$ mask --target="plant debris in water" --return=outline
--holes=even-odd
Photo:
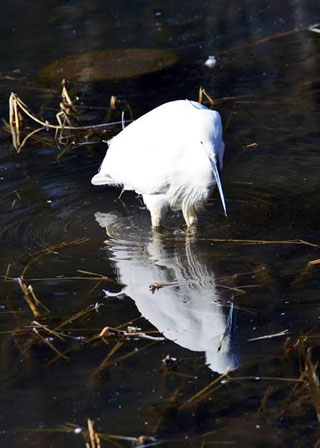
[[[56,118],[57,124],[51,122],[32,113],[28,107],[16,94],[12,92],[9,99],[9,123],[5,123],[4,129],[10,132],[12,136],[12,143],[18,154],[30,138],[36,138],[40,132],[55,131],[53,138],[49,141],[49,145],[55,144],[59,147],[66,148],[60,153],[60,157],[68,149],[84,145],[88,145],[97,143],[106,137],[106,133],[116,128],[120,129],[124,127],[126,123],[132,120],[132,112],[129,104],[125,101],[119,101],[114,95],[110,99],[110,104],[106,108],[108,121],[106,123],[92,124],[81,124],[86,118],[81,106],[76,104],[76,100],[72,100],[67,88],[65,78],[62,81],[62,90],[59,105],[59,109],[56,113]],[[120,111],[121,115],[121,120],[111,122],[112,116]],[[129,120],[124,119],[125,112],[129,113]],[[96,139],[98,134],[101,139]],[[34,125],[38,126],[34,130]]]

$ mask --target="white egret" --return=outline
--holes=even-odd
[[[217,111],[210,110],[205,106],[197,102],[186,100],[179,100],[165,103],[144,115],[129,125],[115,137],[109,141],[109,147],[98,173],[92,179],[92,185],[102,185],[106,184],[116,186],[122,185],[124,190],[133,190],[142,196],[145,204],[151,215],[152,228],[161,226],[169,208],[182,211],[187,227],[191,226],[197,222],[197,216],[208,199],[216,184],[218,187],[225,215],[227,216],[224,195],[219,173],[223,166],[224,144],[222,137],[222,127],[220,115]]]

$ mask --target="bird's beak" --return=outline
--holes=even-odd
[[[227,213],[224,195],[222,184],[220,178],[220,176],[217,164],[216,159],[212,157],[213,158],[210,157],[209,156],[212,167],[216,182],[218,188],[224,211],[225,216],[227,217]]]

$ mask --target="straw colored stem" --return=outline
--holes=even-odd
[[[26,105],[21,101],[19,97],[12,92],[11,95],[13,99],[16,103],[28,117],[42,126],[46,128],[62,130],[62,129],[67,130],[81,130],[102,129],[106,129],[113,126],[122,124],[122,122],[120,121],[109,123],[105,123],[93,125],[83,126],[68,126],[54,125],[43,121],[34,116],[28,109]]]
[[[40,315],[39,311],[38,311],[35,303],[32,297],[29,292],[28,288],[20,277],[19,278],[18,276],[17,281],[24,295],[24,297],[28,305],[34,316],[34,317],[38,318]]]
[[[180,410],[188,406],[194,402],[194,401],[199,399],[202,395],[210,389],[216,384],[221,382],[222,379],[228,375],[229,369],[227,369],[224,373],[217,378],[216,378],[210,383],[194,395],[180,406],[179,409]]]

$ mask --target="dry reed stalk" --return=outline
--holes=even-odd
[[[269,398],[275,390],[275,387],[270,385],[269,385],[266,390],[263,396],[261,403],[257,412],[258,417],[259,416],[265,412],[266,405]]]
[[[31,132],[25,137],[21,143],[18,148],[16,148],[18,153],[19,153],[29,139],[39,132],[45,129],[44,127],[40,127]]]
[[[149,287],[149,289],[153,295],[154,293],[154,292],[159,290],[160,289],[164,287],[171,286],[175,286],[179,285],[179,282],[166,282],[168,283],[160,282],[153,282]]]
[[[62,102],[60,105],[61,109],[63,110],[67,109],[69,115],[70,111],[75,111],[73,112],[77,113],[77,109],[74,104],[71,98],[67,89],[66,83],[66,79],[62,79],[62,90],[61,92]]]
[[[311,349],[308,349],[306,355],[306,369],[308,384],[310,392],[311,398],[316,414],[318,422],[320,422],[320,388],[319,377],[317,373],[317,364],[314,363],[311,358]]]
[[[40,314],[38,310],[37,309],[37,305],[34,300],[32,296],[31,296],[27,287],[22,279],[23,278],[18,277],[17,280],[18,283],[24,295],[25,300],[29,306],[29,307],[33,314],[36,318],[40,317]]]
[[[121,348],[125,341],[125,338],[123,338],[117,342],[112,348],[105,358],[100,364],[97,368],[96,367],[90,376],[93,378],[94,378],[104,372],[109,365],[110,358]]]
[[[89,239],[85,238],[82,239],[76,240],[69,242],[65,242],[50,246],[34,253],[28,256],[32,258],[31,259],[25,266],[21,274],[21,278],[24,279],[25,275],[25,274],[32,264],[33,264],[37,261],[43,256],[49,254],[50,254],[54,251],[63,247],[74,245],[82,244],[89,241]]]
[[[202,398],[205,392],[206,393],[215,385],[221,382],[222,379],[228,375],[229,371],[229,369],[227,369],[224,373],[217,378],[216,378],[206,386],[195,394],[189,399],[182,404],[179,408],[179,410],[180,410],[192,404]]]
[[[15,149],[19,153],[26,142],[31,136],[43,129],[53,129],[57,132],[66,130],[85,131],[85,130],[98,131],[109,129],[117,125],[121,125],[123,121],[83,126],[72,126],[68,114],[71,109],[76,110],[65,87],[62,90],[64,101],[60,105],[60,111],[56,116],[58,123],[57,125],[41,120],[31,113],[29,109],[23,101],[12,91],[9,98],[9,125],[12,138],[12,142]],[[23,117],[22,112],[33,121],[42,127],[27,135],[21,145],[20,130]],[[63,137],[61,133],[60,138]]]
[[[181,391],[181,387],[177,387],[179,388],[176,388],[167,401],[163,410],[157,421],[153,427],[151,431],[152,434],[155,434],[163,424],[165,420],[171,420],[173,416],[178,409],[178,398]]]
[[[100,280],[98,281],[94,284],[94,285],[88,292],[88,296],[92,296],[91,295],[96,289],[102,285],[102,281]]]
[[[105,276],[105,275],[84,270],[77,270],[77,272],[89,275],[94,276],[101,279],[102,280],[106,280],[111,281],[118,285],[120,284],[110,278]],[[125,286],[124,284],[123,286]]]
[[[278,377],[260,376],[259,377],[255,376],[250,376],[236,377],[230,376],[228,373],[227,378],[230,381],[242,381],[251,380],[272,381],[287,382],[291,382],[295,384],[295,387],[301,383],[303,383],[303,378],[302,380],[301,376],[298,378],[282,377]]]
[[[101,448],[101,445],[99,436],[94,429],[94,423],[92,420],[88,419],[88,426],[89,442],[86,442],[86,448]]]
[[[104,371],[109,367],[112,365],[117,364],[137,354],[155,344],[158,341],[153,341],[150,343],[144,346],[139,349],[135,349],[130,352],[120,356],[118,358],[112,359],[111,358],[114,354],[115,352],[119,350],[124,343],[125,341],[123,337],[123,340],[118,341],[100,365],[94,371],[92,375],[93,376],[95,376],[100,373]]]
[[[199,89],[198,98],[198,102],[201,104],[203,104],[203,97],[207,98],[210,104],[210,106],[213,106],[215,104],[215,100],[213,100],[211,96],[208,94],[204,88],[200,87]]]
[[[49,340],[45,338],[41,335],[36,327],[34,327],[32,328],[33,334],[35,334],[41,341],[41,342],[49,346],[58,356],[68,360],[69,358],[59,351]]]
[[[223,131],[226,132],[227,132],[228,128],[229,128],[230,124],[235,108],[235,103],[233,103],[231,107],[231,110],[230,110],[225,124],[224,127]]]
[[[32,326],[43,330],[47,332],[47,333],[56,337],[62,341],[66,341],[65,340],[66,337],[70,337],[70,338],[72,337],[52,330],[45,325],[42,324],[37,321],[33,321],[32,324]]]
[[[8,279],[9,274],[11,267],[11,263],[8,263],[5,273],[3,280],[6,282]]]
[[[101,338],[106,343],[105,336],[123,336],[127,338],[133,337],[134,338],[151,340],[156,341],[163,341],[166,339],[163,337],[156,337],[148,335],[146,333],[139,331],[137,331],[137,329],[133,327],[128,327],[127,330],[121,330],[117,328],[107,326],[102,329],[102,330],[98,336],[98,338]]]
[[[34,301],[34,302],[37,306],[40,305],[47,313],[51,311],[41,302],[39,300],[37,297],[31,284],[28,286],[28,290],[32,297]]]
[[[15,97],[11,94],[9,98],[9,123],[13,141],[13,145],[17,151],[18,153],[19,151],[20,143],[19,122],[19,118],[17,108],[17,103]]]
[[[89,307],[84,310],[82,310],[79,312],[66,319],[61,323],[55,327],[53,331],[56,331],[76,320],[90,312],[95,311],[95,305],[90,305]]]
[[[295,240],[257,240],[243,239],[221,238],[197,238],[196,242],[197,241],[219,242],[225,242],[238,243],[246,245],[270,245],[274,244],[293,245],[304,245],[317,248],[320,248],[320,245],[303,240],[299,239]],[[179,238],[175,238],[171,241],[186,241],[183,239]],[[169,237],[166,241],[170,241]]]
[[[261,340],[266,339],[270,339],[275,337],[279,337],[283,336],[288,335],[289,331],[290,330],[286,329],[282,331],[277,333],[265,335],[258,337],[248,339],[248,342]]]
[[[104,330],[101,330],[100,333],[94,335],[87,339],[84,343],[85,345],[96,341],[100,339],[101,337],[101,332]],[[140,319],[141,319],[141,317],[137,317],[137,318],[131,320],[119,325],[120,326],[115,327],[115,329],[116,331],[126,327],[136,321]]]
[[[259,45],[263,43],[269,42],[269,41],[277,39],[291,35],[298,33],[302,31],[306,31],[310,28],[306,27],[292,30],[290,30],[283,32],[277,33],[273,35],[262,38],[252,42],[248,44],[253,45]]]
[[[114,280],[110,278],[106,277],[103,278],[99,277],[93,277],[73,276],[67,276],[63,277],[42,277],[28,278],[24,278],[25,281],[50,281],[54,280],[58,281],[81,280],[98,281],[100,282],[105,281],[121,286],[121,283],[120,285]],[[11,281],[14,280],[10,277],[7,277],[7,281]]]

